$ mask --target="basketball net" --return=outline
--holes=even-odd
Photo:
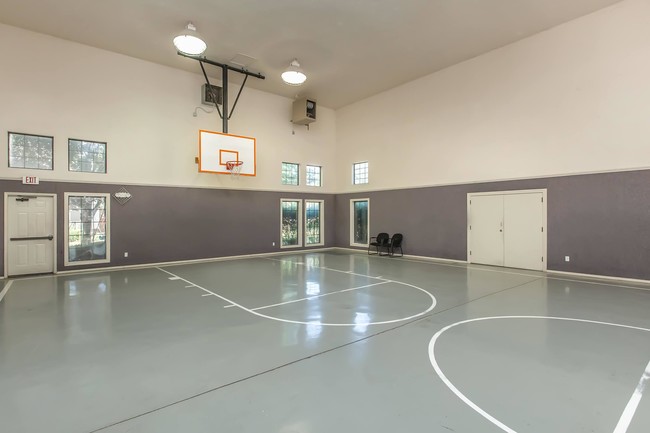
[[[226,168],[230,173],[232,177],[232,179],[238,178],[241,172],[242,167],[243,165],[243,161],[227,161],[226,164]]]

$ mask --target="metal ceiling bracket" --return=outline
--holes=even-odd
[[[243,89],[249,76],[250,76],[260,79],[265,79],[265,76],[260,73],[254,73],[242,68],[239,68],[213,61],[201,56],[196,56],[188,55],[177,51],[178,55],[196,60],[199,62],[208,88],[214,101],[218,101],[210,84],[207,74],[204,67],[204,63],[219,67],[222,71],[223,106],[223,114],[218,105],[214,102],[222,122],[222,133],[228,133],[228,121],[234,112],[236,106]],[[232,108],[229,115],[228,102],[228,71],[233,71],[245,75],[244,82],[240,88]]]

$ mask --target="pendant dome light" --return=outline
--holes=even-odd
[[[292,86],[298,86],[302,84],[306,81],[307,77],[300,67],[300,65],[297,59],[293,59],[288,69],[284,71],[281,75],[282,78],[285,83]]]
[[[173,39],[173,42],[178,51],[184,54],[191,55],[200,55],[207,49],[207,45],[199,35],[196,30],[196,27],[190,22],[180,34]]]

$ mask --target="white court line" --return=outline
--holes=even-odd
[[[209,293],[201,295],[203,297],[210,296],[214,296],[213,294]],[[186,286],[186,288],[194,287],[196,286]],[[231,304],[230,306],[232,306]]]
[[[393,281],[386,280],[381,282],[352,288],[345,289],[337,291],[327,293],[293,300],[274,304],[259,307],[251,309],[253,311],[289,304],[303,301],[308,300],[315,299],[334,294],[341,293],[345,292],[374,286],[388,283]],[[235,305],[228,305],[223,308],[229,308]]]
[[[351,288],[341,290],[313,296],[293,300],[280,303],[263,306],[261,307],[253,308],[252,311],[256,311],[273,307],[278,306],[314,299],[321,298],[325,296],[356,290],[388,283],[389,281],[382,281],[384,282],[377,283]]]
[[[179,277],[169,277],[169,280],[178,280],[181,278]]]
[[[11,281],[8,281],[0,294],[0,302],[1,302],[5,295],[8,293],[9,289],[13,283],[13,280],[9,280]]]
[[[318,266],[310,265],[306,266],[311,267],[318,269],[328,270],[341,273],[363,277],[374,279],[385,280],[384,278],[380,277],[376,277],[364,274],[360,274],[349,271],[345,271],[332,268]],[[305,265],[301,262],[294,262],[290,260],[284,260],[265,257],[264,259],[284,263],[282,262],[287,262],[300,265]]]
[[[162,268],[157,267],[155,268],[180,280],[192,285],[197,288],[213,295],[249,313],[260,317],[281,322],[288,323],[308,325],[313,325],[313,322],[284,319],[264,314],[245,307],[227,298],[189,281]],[[434,309],[437,302],[435,297],[427,291],[421,288],[411,284],[389,280],[384,281],[391,282],[411,287],[420,291],[427,295],[431,300],[431,305],[425,310],[419,313],[407,317],[389,320],[365,323],[366,326],[388,324],[406,321],[425,315]],[[319,322],[316,324],[323,326],[358,326],[358,323],[329,323]]]
[[[650,362],[649,362],[633,394],[625,408],[625,409],[613,433],[626,433],[634,415],[643,395],[646,384],[650,379]]]
[[[627,325],[582,319],[547,316],[495,316],[493,317],[484,317],[466,320],[454,323],[443,328],[433,336],[428,346],[429,358],[434,370],[443,382],[458,398],[475,411],[500,429],[508,433],[517,433],[517,432],[492,416],[473,402],[467,397],[457,388],[453,384],[444,374],[435,357],[435,345],[439,337],[448,330],[459,325],[474,322],[492,320],[515,319],[542,319],[549,320],[570,321],[610,326],[650,332],[650,329]],[[645,384],[644,375],[641,381]],[[622,429],[621,433],[626,431]],[[620,433],[616,431],[613,433]]]

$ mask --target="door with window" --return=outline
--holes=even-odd
[[[54,272],[55,266],[55,196],[45,196],[14,194],[6,194],[7,234],[6,250],[7,256],[7,276],[13,276]]]

